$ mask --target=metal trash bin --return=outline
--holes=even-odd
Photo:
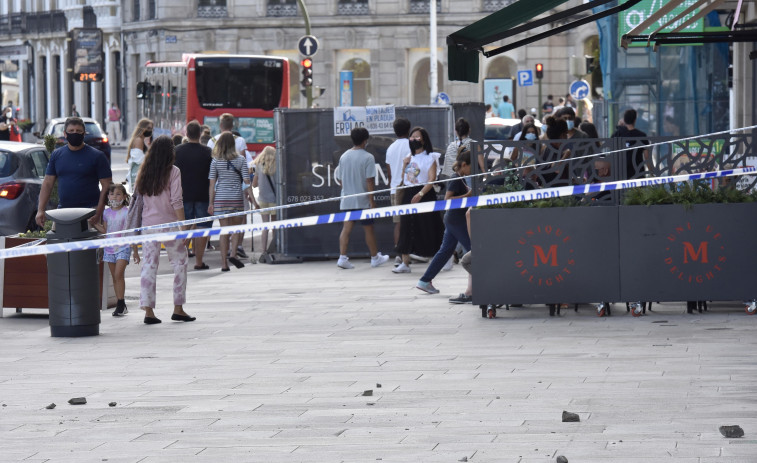
[[[100,322],[99,269],[97,258],[97,249],[50,254],[47,256],[48,270],[49,321],[52,337],[77,337],[98,335]],[[48,244],[77,241],[98,236],[96,229],[90,229],[87,219],[95,215],[96,210],[87,208],[69,208],[46,211],[46,217],[54,222],[54,229],[47,233]]]

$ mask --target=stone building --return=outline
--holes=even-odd
[[[297,47],[298,39],[305,34],[304,20],[296,0],[85,0],[0,0],[0,28],[0,58],[18,64],[20,103],[25,115],[41,126],[50,118],[69,114],[74,103],[82,114],[103,120],[110,102],[119,102],[127,121],[126,134],[136,121],[136,83],[141,79],[145,61],[178,61],[185,52],[218,52],[279,55],[290,59],[292,107],[304,107],[304,98],[300,96],[300,57]],[[409,105],[429,103],[429,0],[304,0],[309,13],[312,34],[320,40],[320,48],[314,59],[314,85],[325,90],[316,101],[320,107],[338,106],[339,71],[352,70],[354,74],[354,105],[383,104]],[[537,62],[544,64],[543,94],[565,95],[572,77],[568,71],[568,57],[586,55],[586,49],[596,43],[597,29],[593,23],[481,62],[481,76],[488,78],[515,78],[517,70],[534,68]],[[514,0],[437,0],[437,48],[438,90],[448,94],[452,102],[483,101],[483,85],[447,81],[445,36],[509,4]],[[104,77],[102,82],[92,83],[74,82],[67,61],[70,46],[66,40],[68,31],[78,27],[95,27],[103,29]],[[515,88],[515,107],[539,107],[537,86]],[[570,0],[561,9],[579,4],[582,0]]]

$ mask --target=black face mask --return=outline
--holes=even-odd
[[[143,133],[144,137],[147,138],[151,137],[152,135],[152,131],[146,131],[144,132]]]
[[[72,133],[66,132],[66,139],[68,143],[72,146],[77,147],[82,145],[84,140],[84,134],[80,133]]]
[[[423,148],[423,144],[420,140],[412,139],[410,140],[409,141],[409,146],[413,154],[419,149]]]

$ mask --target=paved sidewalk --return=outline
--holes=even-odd
[[[440,462],[552,462],[562,454],[572,463],[626,462],[731,463],[757,462],[757,317],[748,317],[738,303],[717,303],[705,314],[687,315],[683,304],[662,304],[642,318],[633,318],[617,303],[612,317],[599,319],[590,305],[551,319],[544,305],[499,311],[497,320],[482,319],[478,307],[446,303],[465,287],[465,273],[459,265],[433,282],[443,293],[431,296],[413,288],[427,264],[414,264],[412,274],[394,275],[388,266],[371,270],[368,260],[355,260],[356,270],[338,270],[335,261],[276,266],[258,264],[221,274],[216,251],[209,254],[210,271],[190,271],[187,312],[198,317],[194,323],[171,322],[170,267],[162,261],[156,314],[165,322],[152,326],[143,325],[138,300],[138,267],[130,265],[127,281],[128,316],[117,319],[103,312],[100,336],[87,338],[51,338],[46,315],[33,309],[18,315],[8,308],[0,322],[0,461],[49,462]],[[739,424],[747,434],[739,440],[722,437],[718,426]],[[563,409],[580,414],[580,423],[561,423]],[[68,405],[71,397],[87,397],[87,405]]]

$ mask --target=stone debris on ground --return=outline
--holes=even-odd
[[[117,402],[109,402],[108,406],[109,405],[111,407],[115,407],[117,404]]]
[[[556,458],[556,463],[568,463],[568,459],[564,456],[561,455]]]
[[[87,403],[87,402],[86,398],[82,397],[78,397],[74,398],[71,398],[68,402],[69,404],[74,405],[83,405]]]
[[[731,425],[727,426],[719,426],[719,430],[722,435],[727,438],[740,438],[744,436],[744,431],[740,426],[736,425]]]
[[[44,408],[48,409],[52,409],[56,408],[56,404],[54,403],[52,403],[48,405]]]
[[[580,418],[578,414],[566,411],[562,411],[562,422],[580,422]]]
[[[373,394],[373,390],[365,390],[362,395],[363,396],[372,396]]]

